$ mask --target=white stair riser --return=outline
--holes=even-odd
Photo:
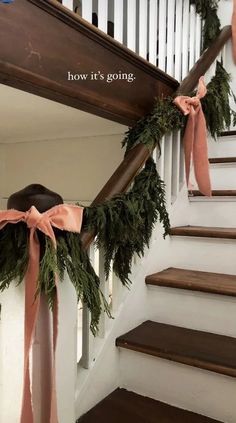
[[[234,227],[236,223],[236,197],[235,201],[231,201],[225,202],[225,200],[220,198],[215,199],[219,201],[213,202],[211,200],[207,201],[204,197],[198,197],[201,202],[195,202],[197,198],[193,197],[194,202],[191,203],[190,211],[188,219],[188,224],[193,225],[215,226],[230,227]],[[236,177],[235,182],[236,184]]]
[[[172,236],[170,244],[169,257],[171,257],[171,266],[187,269],[213,272],[217,273],[236,274],[236,240],[230,240],[209,238],[193,237]]]
[[[227,165],[210,165],[210,171],[211,185],[213,190],[217,190],[236,189],[236,163],[232,163],[231,166]],[[194,189],[198,189],[197,185],[193,176],[191,176],[191,180],[194,184]]]
[[[188,328],[198,330],[236,337],[236,298],[213,294],[163,287],[148,286],[147,319],[160,322]]]
[[[236,419],[236,409],[235,405],[236,391],[236,379],[204,370],[139,353],[132,351],[121,349],[120,363],[121,373],[121,387],[122,387],[137,393],[185,409],[204,415],[211,417],[226,423],[235,423]]]
[[[226,137],[220,137],[216,142],[212,139],[208,139],[208,155],[210,158],[221,157],[236,157],[236,137],[234,136],[228,136]]]
[[[210,169],[210,172],[212,184],[212,188],[215,189],[235,189],[236,191],[236,163],[233,163],[231,166],[227,165],[228,166],[216,165],[212,165]]]

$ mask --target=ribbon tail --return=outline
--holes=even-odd
[[[186,181],[188,188],[193,185],[189,182],[190,177],[190,173],[192,157],[193,150],[194,132],[194,117],[191,112],[190,114],[186,125],[186,127],[183,139],[184,151],[185,159],[185,163]]]
[[[58,306],[59,302],[58,297],[58,279],[56,274],[55,276],[56,292],[54,304],[53,309],[53,353],[52,360],[53,358],[52,369],[52,374],[51,378],[52,382],[51,401],[51,406],[50,423],[58,423],[57,401],[56,388],[56,352],[58,333]]]
[[[206,196],[211,196],[211,184],[209,170],[208,149],[207,140],[206,123],[204,113],[201,107],[198,112],[198,116],[196,117],[195,136],[195,140],[193,148],[193,157],[195,177],[199,188],[200,192]]]
[[[32,396],[30,382],[30,368],[29,364],[30,358],[30,352],[34,336],[37,318],[38,316],[40,300],[39,295],[35,299],[35,294],[37,289],[37,285],[39,270],[40,249],[39,244],[35,230],[31,228],[30,235],[30,245],[29,262],[25,280],[25,329],[24,352],[24,381],[22,405],[20,423],[33,423],[34,419],[32,401]]]

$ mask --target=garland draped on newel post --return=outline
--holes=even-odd
[[[71,231],[79,233],[82,225],[82,218],[83,208],[71,205],[58,205],[41,214],[33,205],[28,212],[23,212],[15,210],[0,211],[0,229],[3,229],[6,225],[11,224],[15,225],[23,221],[29,229],[29,258],[27,268],[25,275],[25,324],[24,347],[24,371],[23,394],[20,423],[34,423],[34,413],[33,409],[30,372],[30,353],[35,333],[36,324],[38,319],[40,302],[40,292],[36,296],[38,289],[38,283],[40,263],[40,245],[37,230],[41,231],[50,241],[54,250],[56,251],[57,245],[53,228]],[[58,278],[56,272],[54,275],[54,291],[55,295],[53,307],[53,346],[52,359],[48,357],[49,362],[50,395],[45,406],[47,410],[48,423],[58,423],[56,388],[55,361],[58,327]]]

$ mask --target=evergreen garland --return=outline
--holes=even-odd
[[[236,125],[236,112],[231,109],[230,102],[230,97],[236,100],[234,95],[230,87],[230,83],[231,77],[226,71],[220,62],[218,61],[216,65],[216,71],[215,75],[209,83],[207,87],[207,95],[201,100],[204,114],[206,119],[208,129],[211,134],[215,139],[219,136],[222,131],[231,127],[231,124]]]
[[[160,151],[160,141],[163,136],[176,130],[183,130],[186,123],[186,116],[174,105],[172,96],[162,99],[156,99],[155,105],[152,111],[144,117],[139,120],[136,125],[128,130],[122,144],[126,149],[126,153],[138,144],[143,143],[151,150],[157,145]],[[236,125],[236,112],[233,111],[230,105],[230,97],[236,102],[236,99],[230,87],[231,76],[226,71],[220,62],[217,62],[215,75],[207,85],[207,95],[201,100],[206,120],[207,127],[212,136],[215,138],[224,130],[230,128],[231,124]],[[196,94],[192,92],[192,97]]]
[[[160,152],[160,140],[164,135],[183,128],[185,123],[185,118],[181,112],[173,103],[173,97],[168,97],[166,98],[157,98],[153,109],[150,113],[143,117],[131,128],[127,132],[122,144],[126,149],[126,153],[132,148],[140,143],[145,144],[151,151],[157,143]]]
[[[144,256],[145,247],[148,246],[154,226],[158,218],[163,225],[165,231],[164,236],[168,233],[170,226],[168,214],[165,207],[165,195],[164,184],[157,173],[156,166],[152,158],[148,158],[145,167],[135,179],[132,189],[127,193],[116,196],[112,199],[100,205],[85,208],[83,226],[84,230],[93,231],[98,235],[96,241],[98,248],[102,249],[104,253],[105,263],[105,275],[108,279],[112,260],[113,262],[113,270],[124,285],[129,285],[129,275],[131,271],[133,255]]]
[[[196,5],[196,10],[198,14],[200,14],[201,18],[203,21],[203,50],[209,47],[212,42],[216,39],[220,32],[220,21],[217,14],[218,8],[219,0],[191,0],[190,4],[191,3]]]

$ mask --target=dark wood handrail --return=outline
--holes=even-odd
[[[92,205],[100,204],[118,194],[125,192],[132,182],[134,178],[151,154],[149,149],[143,144],[139,144],[134,148],[130,150],[122,162],[102,189],[92,203]],[[217,57],[224,45],[230,38],[232,34],[231,26],[225,26],[222,30],[218,37],[212,44],[203,54],[180,85],[176,93],[177,94],[187,95],[194,90],[200,77],[205,74]],[[82,243],[85,249],[87,249],[94,239],[96,233],[89,231],[82,231],[81,235]]]

